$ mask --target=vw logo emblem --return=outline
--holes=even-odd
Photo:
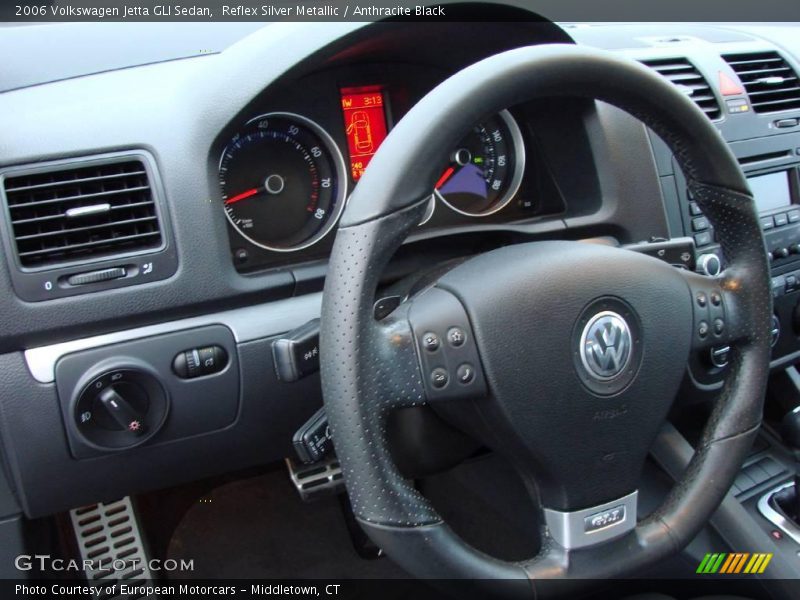
[[[627,367],[631,359],[633,339],[630,328],[624,318],[612,311],[604,311],[597,314],[588,321],[583,330],[580,340],[580,356],[582,364],[590,375],[594,378],[601,381],[608,381],[620,375]]]

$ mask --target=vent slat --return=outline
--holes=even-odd
[[[74,244],[68,247],[72,249],[88,248],[112,242],[118,243],[160,235],[159,231],[150,233],[138,234],[93,242],[88,242],[80,244]],[[42,250],[19,253],[20,257],[28,257],[40,255],[44,253],[53,253],[55,249],[44,249]]]
[[[42,221],[57,219],[66,218],[66,214],[60,213],[56,214],[37,218],[13,220],[11,221],[13,225],[22,225],[36,223]],[[116,206],[112,206],[109,210],[115,211],[140,208],[154,205],[152,199],[144,202],[133,202],[133,203]]]
[[[647,66],[653,69],[666,79],[686,92],[687,97],[693,100],[704,113],[712,120],[720,118],[721,110],[717,99],[705,78],[689,60],[684,58],[672,58],[670,59],[658,59],[641,61]]]
[[[722,56],[739,77],[749,97],[754,113],[767,113],[800,108],[800,88],[797,84],[798,78],[794,70],[778,52],[769,51],[752,53],[728,55]]]
[[[139,158],[123,157],[117,160],[92,163],[77,163],[19,175],[10,172],[2,181],[10,216],[19,263],[25,267],[53,266],[65,262],[125,254],[159,247],[163,240],[155,200],[144,162]]]
[[[125,189],[85,194],[81,194],[60,198],[28,202],[24,204],[9,204],[10,209],[35,207],[58,203],[70,202],[78,200],[82,200],[105,197],[118,194],[132,193],[133,192],[149,190],[149,186],[139,186]]]
[[[784,61],[781,57],[776,55],[771,57],[769,55],[774,53],[764,53],[762,58],[752,58],[746,59],[744,58],[740,59],[736,56],[755,56],[753,55],[730,55],[723,58],[731,65],[741,65],[782,62]]]
[[[53,187],[90,182],[106,181],[123,177],[142,175],[146,175],[146,172],[144,170],[135,172],[114,174],[96,177],[88,177],[80,179],[67,179],[50,182],[19,187],[7,187],[6,192],[16,192],[45,189]]]
[[[749,77],[753,76],[757,77],[765,75],[772,75],[782,73],[794,74],[790,67],[786,66],[771,68],[762,68],[759,65],[759,68],[751,70],[747,69],[741,69],[739,68],[735,69],[740,78]]]
[[[152,222],[158,219],[154,216],[132,219],[121,221],[97,224],[74,228],[67,230],[50,231],[16,237],[17,241],[24,241],[36,239],[42,239],[47,237],[85,232],[112,227],[125,226],[137,223],[143,223]]]
[[[790,88],[778,88],[767,90],[751,92],[748,94],[751,96],[759,96],[790,93],[796,97],[800,92],[800,87],[794,86]]]

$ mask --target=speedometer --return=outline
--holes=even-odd
[[[290,113],[270,113],[248,121],[243,128],[227,145],[220,160],[219,173],[225,213],[232,226],[251,243],[269,250],[287,252],[304,249],[322,239],[335,225],[344,207],[346,194],[346,174],[344,161],[338,148],[329,135],[312,120]]]
[[[519,189],[524,169],[525,154],[520,129],[508,111],[502,111],[495,116],[476,125],[451,154],[449,164],[436,184],[436,193],[442,201],[455,211],[470,216],[480,217],[494,214],[508,204]]]

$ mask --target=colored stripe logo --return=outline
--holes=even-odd
[[[697,568],[696,573],[701,574],[759,574],[764,573],[773,555],[772,553],[708,553],[703,559]]]

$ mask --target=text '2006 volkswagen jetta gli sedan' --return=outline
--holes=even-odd
[[[0,441],[0,572],[5,597],[54,596],[75,598],[328,596],[344,598],[797,598],[800,561],[800,218],[800,29],[783,21],[799,7],[771,1],[728,23],[680,2],[653,23],[640,3],[579,3],[470,2],[431,4],[285,3],[106,4],[77,0],[4,7],[0,36]]]

